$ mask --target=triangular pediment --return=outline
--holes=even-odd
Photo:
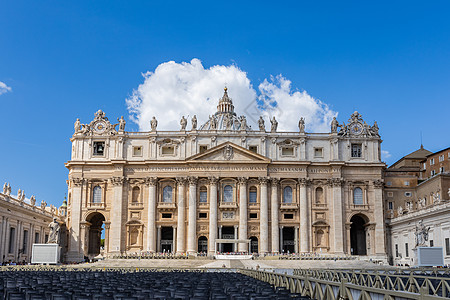
[[[201,153],[187,158],[187,162],[202,162],[227,163],[269,163],[272,161],[270,159],[262,155],[253,152],[247,149],[230,142],[226,142]]]

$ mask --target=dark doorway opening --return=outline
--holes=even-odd
[[[250,247],[250,253],[258,253],[258,238],[253,236],[251,237],[250,238],[250,242],[251,240]]]
[[[207,253],[208,249],[208,241],[206,237],[204,236],[200,236],[198,240],[198,252],[201,253]]]
[[[222,239],[233,239],[237,238],[234,236],[234,227],[232,226],[226,226],[222,227]],[[230,252],[234,252],[234,244],[232,243],[223,243],[222,246],[222,251],[220,251],[226,253]]]
[[[366,221],[360,216],[356,215],[351,218],[350,236],[351,242],[351,254],[354,255],[367,255],[366,242],[366,238],[365,227]]]
[[[282,249],[284,253],[294,253],[295,251],[295,228],[293,227],[283,227],[282,232],[283,234]]]
[[[90,215],[87,219],[88,222],[91,223],[88,234],[88,256],[96,256],[100,254],[101,246],[101,240],[102,232],[104,228],[105,217],[100,213],[97,212]],[[106,243],[109,241],[105,241],[105,245]]]
[[[161,252],[172,252],[173,250],[173,227],[161,227]]]

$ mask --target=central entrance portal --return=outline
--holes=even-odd
[[[161,227],[161,240],[160,251],[163,252],[172,252],[174,247],[173,242],[173,227]]]
[[[234,234],[234,227],[232,226],[224,226],[222,229],[222,239],[234,239],[236,238]],[[222,244],[221,245],[221,249],[222,248],[220,252],[226,253],[235,252],[234,245],[233,243],[224,243]]]
[[[295,228],[293,227],[283,227],[282,232],[282,238],[283,236],[282,245],[282,251],[285,253],[294,253],[295,251]]]

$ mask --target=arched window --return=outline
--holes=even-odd
[[[250,187],[249,192],[249,203],[257,203],[257,188],[255,186],[251,186],[253,187]]]
[[[95,203],[102,203],[102,188],[99,186],[95,186],[93,190],[93,198],[92,202]]]
[[[229,203],[233,202],[233,187],[231,185],[227,185],[224,187],[223,194],[223,202],[229,202]]]
[[[283,190],[283,203],[292,203],[292,188],[290,186],[286,186]]]
[[[206,186],[202,186],[201,188],[200,186],[199,198],[199,202],[201,203],[205,203],[209,202],[207,200],[207,190]]]
[[[320,187],[319,186],[316,190],[316,203],[321,204],[319,203],[323,203],[323,189]]]
[[[139,203],[140,201],[139,202],[140,194],[140,188],[138,187],[133,187],[132,192],[132,202],[135,203]]]
[[[363,192],[361,188],[357,187],[353,190],[353,203],[356,205],[363,205]]]
[[[166,186],[165,188],[164,186],[163,193],[163,202],[166,203],[171,203],[172,201],[172,190],[173,190],[171,186]]]

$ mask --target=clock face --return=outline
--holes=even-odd
[[[352,134],[354,134],[358,135],[362,133],[363,129],[362,125],[359,123],[355,123],[351,125],[350,129]]]
[[[103,122],[99,122],[97,123],[96,123],[94,127],[95,131],[99,133],[103,133],[106,129],[106,124]]]

